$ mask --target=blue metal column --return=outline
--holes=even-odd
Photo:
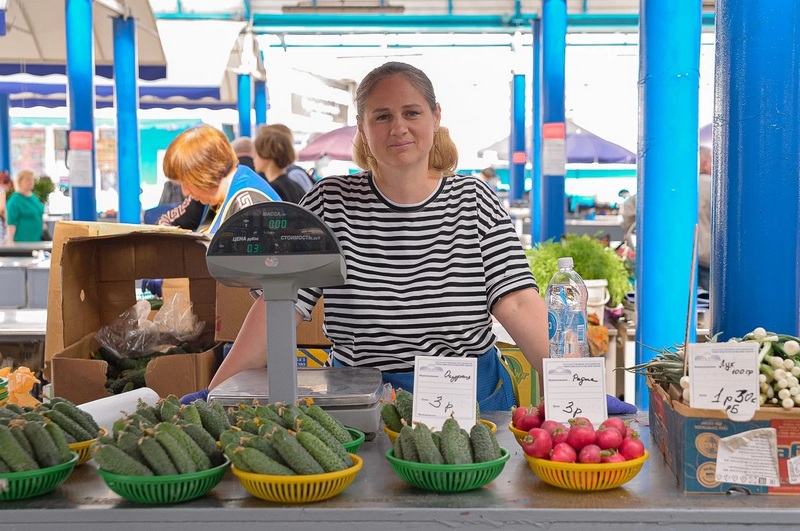
[[[9,114],[10,106],[10,99],[8,94],[0,94],[0,171],[7,171],[11,174],[11,151],[10,147],[11,143],[11,123]]]
[[[266,81],[256,80],[254,83],[254,103],[256,124],[256,128],[267,123],[267,104]]]
[[[637,190],[636,337],[636,362],[641,363],[652,359],[657,354],[654,350],[684,343],[689,300],[694,229],[697,222],[698,188],[698,111],[701,1],[640,0],[639,94],[640,124],[638,146]],[[636,405],[644,410],[648,407],[648,390],[641,375],[636,378]],[[695,311],[692,303],[690,341],[695,337]]]
[[[70,120],[70,130],[88,132],[94,137],[94,48],[93,35],[92,0],[66,0],[66,49],[68,85],[68,97]],[[85,181],[91,186],[75,186],[71,181],[70,188],[73,220],[92,221],[97,220],[95,180],[95,143],[93,138],[91,153],[91,177]]]
[[[531,190],[531,245],[541,242],[541,218],[542,214],[541,195],[541,169],[542,129],[541,92],[542,87],[541,79],[542,75],[541,68],[541,18],[532,19],[532,39],[533,63],[531,85],[533,118],[532,123],[532,149],[531,160],[532,166],[531,177],[532,181]]]
[[[564,124],[565,119],[564,100],[566,32],[567,28],[567,9],[565,0],[544,0],[542,8],[543,90],[543,123],[548,124]],[[565,168],[556,160],[552,160],[552,153],[543,159],[541,193],[542,218],[541,227],[541,238],[545,240],[552,239],[559,240],[564,232],[565,220]],[[543,141],[543,150],[548,151],[547,143],[553,144],[555,140],[546,138]],[[565,155],[562,157],[566,163]]]
[[[527,159],[526,155],[525,134],[525,112],[526,108],[525,89],[525,76],[521,74],[514,74],[512,84],[512,113],[510,143],[510,154],[511,152],[509,183],[510,183],[509,200],[510,206],[524,198],[524,192],[525,168]]]
[[[114,57],[115,101],[117,117],[117,152],[119,207],[119,221],[125,223],[141,223],[140,178],[140,156],[139,133],[137,114],[138,105],[136,23],[133,17],[115,17],[113,21]]]
[[[731,0],[717,4],[715,78],[717,83],[714,113],[711,272],[712,331],[721,332],[727,337],[740,337],[759,326],[774,332],[797,335],[800,318],[800,267],[798,195],[798,175],[800,167],[800,67],[800,18],[796,5],[787,11],[785,3],[766,0]]]
[[[251,76],[247,74],[238,74],[238,95],[237,106],[239,118],[239,132],[238,136],[243,137],[252,137],[252,129],[251,112],[252,108],[251,87]]]

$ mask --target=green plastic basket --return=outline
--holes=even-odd
[[[402,479],[414,486],[422,489],[440,492],[460,492],[476,489],[484,486],[495,479],[502,471],[509,458],[509,453],[505,448],[501,448],[501,458],[492,461],[460,465],[416,463],[395,458],[392,449],[387,451],[386,456],[394,472]]]
[[[221,465],[203,471],[187,474],[156,476],[135,476],[115,474],[98,468],[98,472],[111,490],[128,501],[153,504],[179,503],[203,496],[219,483],[230,466],[230,461],[225,455],[225,462]]]
[[[353,438],[352,442],[344,443],[343,446],[348,453],[352,453],[356,454],[362,444],[365,440],[365,433],[359,430],[352,428],[346,428]]]
[[[70,461],[54,466],[31,471],[0,474],[0,500],[7,501],[24,499],[42,495],[51,492],[67,479],[73,470],[79,458],[78,454],[73,451],[73,457]]]

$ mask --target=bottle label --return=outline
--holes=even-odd
[[[555,311],[549,309],[548,314],[548,335],[550,340],[552,340],[556,334],[558,326],[558,319]]]

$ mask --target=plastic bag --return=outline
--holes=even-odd
[[[113,324],[101,327],[95,336],[102,346],[121,358],[136,358],[150,354],[161,344],[161,333],[155,324],[147,318],[152,308],[148,300],[141,300],[124,312]]]
[[[198,317],[192,312],[192,303],[184,293],[176,292],[172,298],[164,301],[162,306],[154,318],[153,324],[160,333],[162,344],[168,344],[172,346],[197,339],[206,324],[202,321],[198,322]]]

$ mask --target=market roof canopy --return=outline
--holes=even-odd
[[[218,21],[157,21],[169,67],[167,78],[163,80],[139,82],[139,108],[235,109],[237,105],[237,73],[246,70],[257,79],[265,80],[265,71],[257,43],[242,33],[244,22]],[[60,75],[38,76],[19,74],[0,77],[0,93],[9,94],[11,107],[31,108],[36,107],[59,108],[66,106],[66,78]],[[112,82],[101,78],[95,78],[96,108],[111,108],[114,103]]]
[[[0,74],[27,73],[37,75],[66,74],[66,15],[65,0],[8,0],[5,16],[6,24],[6,34],[0,37]],[[123,4],[129,8],[132,16],[137,20],[137,32],[139,75],[141,79],[160,79],[166,76],[166,58],[149,0],[126,0]],[[113,77],[113,31],[111,18],[120,15],[99,2],[94,2],[92,7],[96,73],[109,78]]]

